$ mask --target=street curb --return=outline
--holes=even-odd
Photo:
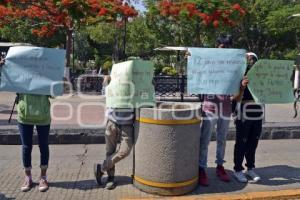
[[[285,190],[271,191],[255,192],[251,192],[240,194],[230,194],[210,195],[206,195],[198,197],[197,196],[175,197],[168,197],[167,199],[174,200],[280,200],[289,200],[297,198],[300,198],[300,189],[295,189],[291,190]],[[165,199],[167,198],[160,197],[156,198],[125,198],[122,200],[136,200],[141,199],[154,200]]]
[[[49,140],[49,144],[104,144],[105,142],[105,136],[104,138],[105,129],[78,129],[59,128],[55,128],[50,130]],[[19,131],[16,126],[15,128],[4,129],[0,129],[0,145],[17,145],[21,144],[20,135],[19,136]],[[33,138],[33,142],[34,144],[38,144],[38,140],[37,135],[35,130]]]
[[[59,127],[55,127],[50,130],[49,143],[52,144],[105,144],[105,128],[97,128],[99,129],[91,128],[79,128]],[[300,139],[300,126],[296,125],[284,126],[282,124],[278,124],[269,124],[263,127],[261,139],[265,140],[280,139]],[[0,126],[0,145],[17,145],[21,144],[19,133],[17,126],[12,126],[8,128],[4,128]],[[236,132],[234,127],[230,127],[229,132],[227,136],[227,140],[235,140],[235,136]],[[216,134],[213,132],[211,140],[214,141],[216,140]],[[37,144],[37,138],[36,133],[33,138],[35,144]]]

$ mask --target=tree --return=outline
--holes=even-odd
[[[122,0],[116,0],[112,1],[108,0],[38,0],[34,1],[30,0],[0,0],[0,27],[8,27],[11,29],[19,27],[21,23],[23,25],[27,25],[26,30],[30,29],[31,33],[39,37],[43,37],[50,38],[59,31],[62,31],[66,36],[67,66],[70,66],[70,57],[72,41],[72,34],[76,27],[101,21],[115,21],[120,16],[128,18],[129,17],[133,17],[137,15],[137,11],[126,2]]]
[[[154,49],[157,45],[157,39],[150,29],[147,27],[146,20],[144,16],[136,17],[133,21],[128,24],[127,44],[126,49],[127,54],[131,56],[145,57],[149,57],[153,55],[153,51]]]
[[[276,1],[262,0],[250,0],[248,3],[246,8],[248,11],[241,24],[233,30],[234,39],[236,43],[236,47],[244,48],[256,53],[260,56],[258,57],[283,59],[284,58],[293,58],[290,52],[295,52],[297,42],[295,38],[299,37],[299,19],[294,19],[290,17],[292,14],[299,13],[299,1],[289,0],[280,0]]]
[[[209,33],[217,29],[227,26],[231,27],[237,25],[238,23],[246,13],[239,1],[223,0],[225,1],[205,0],[193,0],[181,1],[161,0],[159,1],[151,0],[146,1],[149,12],[147,14],[148,25],[157,33],[162,37],[160,43],[163,45],[178,45],[199,46],[203,46],[203,38],[200,37],[205,33]],[[163,38],[164,34],[165,38]]]

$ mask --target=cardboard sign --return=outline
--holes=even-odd
[[[145,106],[154,106],[155,102],[155,96],[154,87],[152,83],[153,76],[154,72],[154,65],[151,61],[135,60],[124,62],[113,65],[111,76],[111,80],[110,84],[106,87],[106,103],[107,107],[114,108],[137,108]]]
[[[225,95],[232,95],[238,93],[241,81],[244,75],[246,68],[246,57],[245,55],[246,51],[241,49],[208,48],[189,48],[188,50],[191,55],[188,59],[188,93],[193,94],[202,94]]]
[[[58,96],[63,94],[63,80],[65,64],[65,50],[36,47],[22,46],[12,47],[11,46],[5,59],[5,64],[2,68],[1,75],[1,79],[0,90],[21,93],[44,95]]]
[[[271,104],[289,103],[294,102],[293,87],[293,83],[290,79],[292,75],[294,67],[294,61],[279,60],[264,60],[262,59],[255,63],[250,70],[247,75],[249,82],[248,87],[256,103]]]

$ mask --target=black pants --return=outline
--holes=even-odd
[[[245,156],[246,161],[246,165],[248,169],[256,168],[255,167],[255,156],[256,150],[261,133],[262,129],[262,120],[246,120],[244,121],[240,120],[236,120],[236,137],[234,149],[234,170],[236,171],[240,171],[244,170],[243,166],[242,166],[244,158]]]

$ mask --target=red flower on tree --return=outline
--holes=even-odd
[[[176,18],[180,15],[186,15],[187,17],[196,19],[201,21],[205,25],[211,25],[215,28],[218,28],[222,21],[223,25],[231,26],[235,25],[241,16],[245,15],[246,11],[242,7],[241,5],[236,3],[232,4],[226,0],[218,1],[214,1],[206,0],[206,2],[200,3],[196,0],[187,2],[182,0],[182,1],[161,0],[157,4],[156,10],[157,8],[161,15],[167,17],[172,17]]]
[[[18,26],[18,20],[26,21],[33,34],[39,37],[50,37],[59,30],[65,31],[67,36],[67,66],[69,65],[70,59],[70,51],[72,35],[72,32],[76,23],[83,23],[87,22],[87,19],[100,17],[101,21],[110,20],[108,21],[116,20],[119,15],[125,18],[137,16],[138,12],[123,0],[34,0],[36,1],[28,0],[5,0],[0,7],[0,26]]]

